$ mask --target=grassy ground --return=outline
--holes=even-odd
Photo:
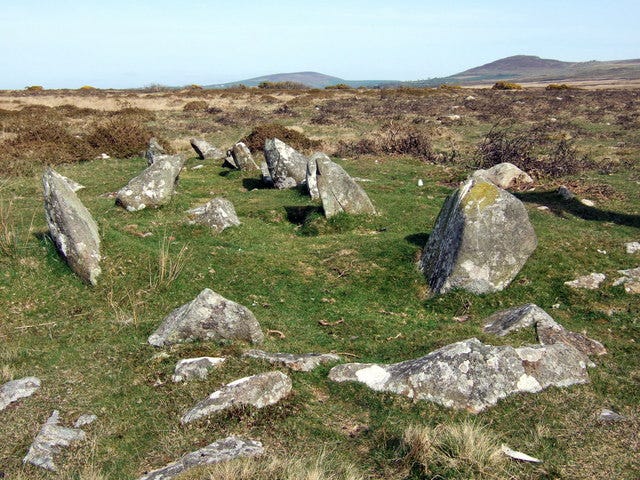
[[[48,237],[43,216],[37,149],[22,150],[30,165],[21,165],[19,155],[1,160],[22,169],[0,180],[0,381],[32,375],[42,378],[42,390],[0,413],[0,471],[8,478],[54,478],[20,462],[39,428],[55,408],[69,425],[82,413],[93,412],[100,418],[87,429],[89,440],[59,457],[63,478],[133,478],[227,435],[244,435],[264,442],[269,459],[312,459],[301,470],[322,464],[325,478],[383,478],[387,479],[450,478],[637,478],[640,473],[638,430],[640,425],[639,300],[611,284],[617,270],[636,267],[639,259],[624,252],[623,243],[640,240],[638,92],[634,90],[560,93],[540,91],[420,90],[413,91],[285,92],[196,92],[118,97],[119,104],[158,100],[152,116],[137,119],[180,151],[197,134],[224,148],[250,131],[255,124],[268,121],[300,127],[331,153],[373,134],[376,148],[338,160],[351,175],[372,180],[362,184],[380,211],[378,217],[339,217],[329,222],[314,214],[321,208],[299,192],[262,189],[257,174],[229,171],[210,161],[188,160],[173,202],[159,210],[128,213],[103,194],[117,190],[146,166],[142,158],[94,160],[57,166],[58,171],[88,187],[78,193],[100,226],[104,270],[95,289],[83,285],[63,263]],[[145,340],[170,310],[188,301],[206,287],[250,308],[268,333],[264,350],[286,352],[338,352],[348,361],[395,362],[418,357],[447,344],[474,336],[492,344],[534,342],[533,332],[506,339],[493,339],[482,332],[483,319],[497,310],[533,301],[572,331],[583,331],[604,343],[610,353],[597,359],[588,385],[511,397],[478,416],[371,390],[359,384],[333,384],[327,380],[328,365],[310,373],[291,373],[295,390],[285,401],[262,410],[236,409],[182,428],[177,420],[192,405],[222,385],[240,377],[271,369],[265,362],[240,358],[243,343],[193,343],[157,350]],[[546,140],[533,146],[531,157],[550,157],[555,139],[571,137],[579,154],[590,158],[571,174],[555,178],[541,170],[535,190],[516,193],[525,202],[540,245],[508,290],[479,297],[459,291],[430,299],[415,264],[445,197],[470,168],[478,144],[495,123],[513,118],[509,133],[544,129]],[[413,459],[402,439],[407,427],[465,424],[470,419],[508,446],[543,459],[542,465],[501,463],[491,471],[476,471],[435,459],[428,473]],[[233,202],[243,225],[215,236],[203,227],[185,224],[185,211],[221,194]],[[205,381],[174,385],[169,378],[178,359],[199,355],[226,356],[229,361]],[[398,155],[389,132],[396,125],[430,140],[433,155],[428,161],[416,154]],[[5,142],[15,141],[19,108],[35,100],[7,94],[1,99],[13,108],[2,112]],[[55,120],[76,135],[108,113],[95,109],[72,117],[54,108]],[[572,291],[562,283],[596,270],[609,276],[604,288],[592,292]],[[562,182],[597,206],[561,201],[553,191]],[[600,408],[612,408],[630,419],[622,424],[604,424],[596,421]],[[203,97],[213,110],[183,112],[184,104]],[[205,469],[184,478],[219,478]],[[459,121],[437,118],[454,113],[462,115]]]

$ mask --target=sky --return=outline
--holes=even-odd
[[[504,1],[440,0],[369,0],[281,1],[127,0],[0,0],[0,89],[22,89],[32,84],[51,88],[77,88],[86,85],[102,88],[132,88],[156,85],[216,84],[283,72],[315,71],[349,80],[415,80],[449,75],[512,55],[525,54],[566,61],[610,60],[640,58],[640,2],[636,0],[611,1],[573,0]]]

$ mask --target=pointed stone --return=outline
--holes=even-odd
[[[237,168],[244,171],[248,171],[259,170],[259,168],[255,162],[248,147],[243,142],[237,142],[230,151],[230,154]]]
[[[304,184],[306,180],[307,158],[277,138],[272,138],[265,141],[264,153],[269,172],[276,188],[281,189],[290,188]]]
[[[152,165],[155,161],[156,157],[166,155],[166,151],[154,136],[149,141],[148,147],[144,155],[145,159],[147,159],[147,165]]]
[[[221,197],[218,197],[211,200],[206,204],[187,211],[190,217],[190,223],[198,223],[209,227],[217,233],[221,232],[228,227],[237,226],[241,223],[238,218],[233,205],[230,201]]]
[[[44,192],[44,201],[45,215],[50,234],[58,250],[72,270],[87,284],[96,285],[97,279],[101,272],[100,264],[100,239],[97,225],[89,212],[69,186],[65,178],[50,168],[45,171],[42,179]]]

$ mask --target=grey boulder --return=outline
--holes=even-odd
[[[491,293],[505,289],[518,273],[537,246],[537,239],[526,210],[522,202],[509,193],[484,180],[472,178],[463,183],[455,192],[446,199],[423,251],[419,266],[427,281],[431,294],[445,293],[457,287],[475,294]]]
[[[265,162],[261,162],[260,167],[261,172],[262,180],[265,185],[269,187],[273,187],[274,185],[273,179],[269,170],[268,164]]]
[[[44,203],[45,215],[50,234],[57,248],[71,269],[87,284],[96,285],[97,279],[101,272],[100,264],[100,239],[97,225],[90,213],[70,187],[67,179],[48,167],[42,178],[44,195]]]
[[[258,166],[255,162],[248,147],[242,142],[237,142],[228,153],[228,157],[230,155],[237,168],[244,171],[248,171],[259,170]]]
[[[288,145],[276,138],[272,138],[265,141],[264,153],[269,172],[275,187],[279,189],[291,188],[306,183],[307,158]]]
[[[180,360],[176,366],[171,380],[176,383],[193,379],[206,379],[210,370],[220,365],[225,362],[225,358],[217,357],[195,357],[197,358],[192,358]]]
[[[195,208],[187,211],[190,218],[190,223],[197,223],[207,226],[218,233],[229,227],[241,225],[233,205],[228,199],[218,197],[211,200],[204,205]]]
[[[85,440],[86,436],[84,432],[80,429],[64,427],[59,425],[59,412],[55,410],[40,430],[29,449],[28,454],[23,458],[23,463],[27,463],[52,471],[57,471],[57,467],[54,462],[53,458],[55,454],[59,453],[62,447],[68,447],[75,443]]]
[[[450,408],[463,409],[476,413],[496,404],[499,400],[514,394],[526,392],[534,393],[550,386],[566,386],[589,382],[586,368],[589,363],[588,358],[571,346],[562,343],[546,346],[541,345],[520,347],[486,345],[474,338],[445,346],[421,358],[388,365],[351,363],[336,366],[329,372],[329,379],[337,382],[354,381],[362,383],[376,391],[392,392],[417,400],[427,400]]]
[[[306,354],[272,353],[253,349],[244,353],[243,356],[253,358],[265,360],[273,364],[278,364],[283,365],[292,370],[307,372],[314,369],[322,364],[340,361],[341,357],[334,354],[320,354],[314,353]]]
[[[509,162],[503,162],[485,170],[481,169],[474,172],[472,176],[476,178],[480,178],[490,182],[503,189],[508,189],[521,184],[528,184],[533,183],[533,179],[528,174]]]
[[[149,141],[148,147],[144,154],[144,156],[147,161],[147,165],[152,165],[155,161],[158,156],[166,155],[167,152],[165,150],[155,137],[152,137]]]
[[[151,345],[159,347],[196,340],[242,340],[254,343],[263,342],[264,336],[256,319],[252,312],[244,306],[227,299],[209,289],[205,288],[195,299],[173,310],[163,321],[159,328],[149,336],[148,341]]]
[[[276,403],[289,394],[292,388],[291,378],[279,371],[273,371],[239,379],[226,385],[221,389],[214,392],[191,409],[179,420],[183,425],[198,419],[235,406],[252,406],[256,408],[262,408]]]
[[[0,387],[0,411],[4,410],[10,404],[22,398],[30,397],[32,395],[40,388],[41,382],[37,377],[27,377],[7,382]]]
[[[116,203],[131,212],[141,210],[145,208],[156,208],[169,203],[174,193],[180,172],[185,160],[179,155],[161,155],[155,157],[155,161],[139,175],[130,180],[128,184],[116,193]]]
[[[191,138],[190,143],[192,147],[200,159],[220,159],[225,158],[225,154],[219,149],[213,146],[206,141],[202,139]]]
[[[260,442],[252,440],[246,440],[233,436],[231,436],[212,443],[196,451],[187,454],[177,461],[170,464],[162,468],[148,473],[139,478],[138,480],[168,480],[194,467],[228,461],[236,458],[245,457],[251,457],[261,455],[264,451],[262,444]]]

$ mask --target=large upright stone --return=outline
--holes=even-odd
[[[325,215],[328,218],[342,212],[350,214],[376,214],[375,208],[362,187],[339,165],[332,161],[324,154],[313,155],[312,159],[316,165],[311,164],[309,178],[315,180]],[[315,176],[313,172],[315,167]]]
[[[163,155],[155,157],[155,161],[139,175],[129,181],[127,185],[116,193],[116,203],[131,212],[141,210],[148,207],[155,208],[167,204],[172,198],[179,175],[185,160],[180,155]]]
[[[260,170],[258,166],[255,162],[248,147],[243,142],[239,142],[234,145],[230,151],[230,154],[234,161],[238,169],[246,171]]]
[[[60,175],[52,169],[48,167],[42,178],[44,194],[44,203],[45,215],[50,234],[58,250],[64,258],[71,269],[85,282],[95,286],[101,271],[99,263],[101,259],[100,252],[100,239],[97,225],[89,212],[71,188],[66,178]]]
[[[150,344],[158,347],[195,340],[232,340],[237,339],[257,343],[263,342],[264,335],[253,313],[245,307],[227,299],[209,289],[205,288],[195,299],[175,309],[165,318],[160,326],[147,340]]]
[[[291,188],[306,183],[306,178],[307,158],[288,145],[276,138],[272,138],[265,141],[264,153],[270,175],[273,180],[275,187],[279,189]]]
[[[228,199],[220,197],[216,197],[203,205],[187,211],[189,215],[191,223],[197,223],[207,226],[218,233],[229,227],[241,225],[233,205]]]
[[[537,245],[537,239],[523,203],[509,193],[484,180],[472,178],[463,183],[445,202],[424,248],[419,267],[425,276],[432,294],[443,293],[458,288],[477,294],[489,293],[502,290],[513,280]]]
[[[190,143],[192,147],[200,159],[221,159],[226,157],[223,151],[213,146],[206,141],[202,139],[191,138]]]

